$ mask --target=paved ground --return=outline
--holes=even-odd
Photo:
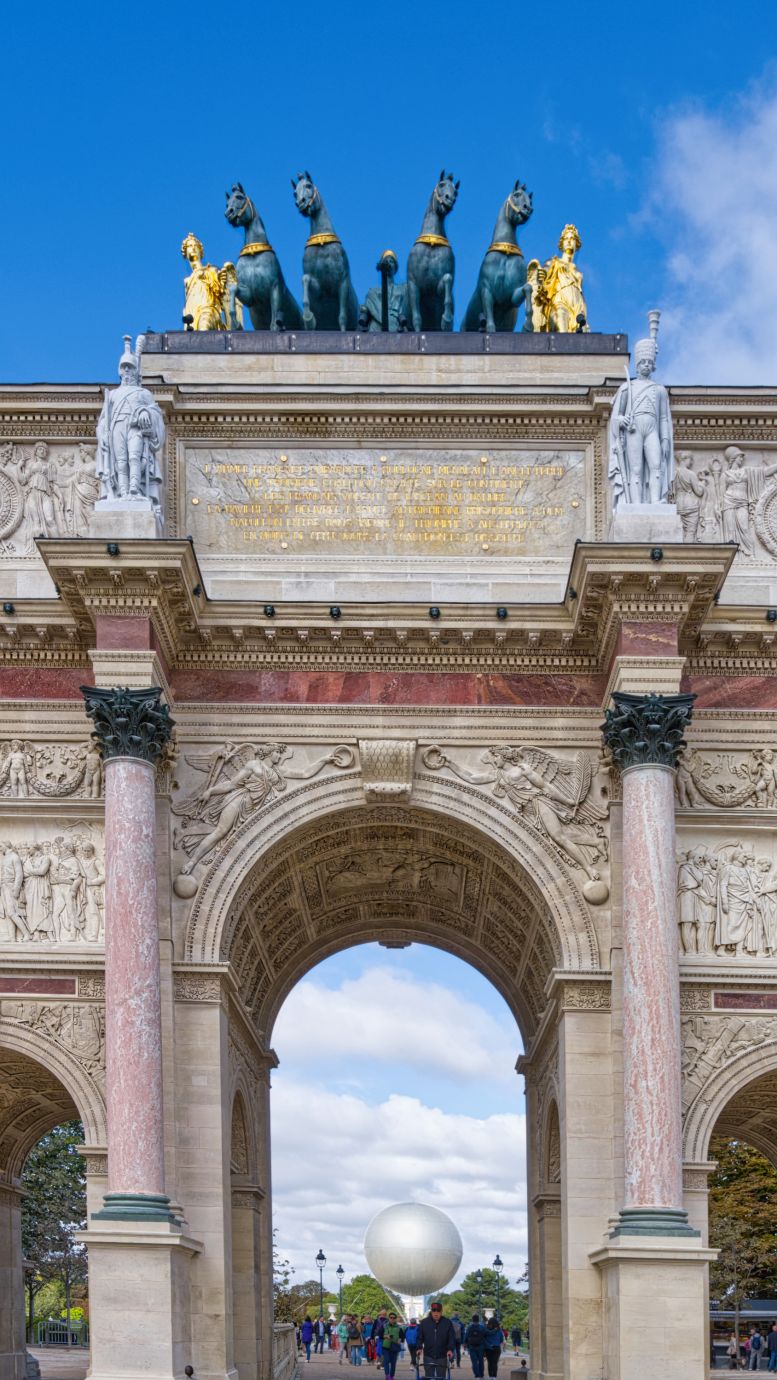
[[[79,1348],[53,1347],[39,1348],[30,1346],[29,1351],[39,1362],[41,1369],[41,1380],[83,1380],[87,1373],[89,1354],[87,1350]]]

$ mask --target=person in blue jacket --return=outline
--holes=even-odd
[[[494,1315],[485,1321],[486,1332],[485,1341],[485,1355],[488,1377],[493,1380],[497,1377],[498,1367],[504,1342],[504,1336],[501,1326],[497,1317]]]
[[[482,1380],[484,1373],[484,1357],[486,1337],[486,1330],[481,1321],[478,1313],[474,1313],[464,1335],[464,1342],[468,1350],[475,1380]]]
[[[309,1363],[311,1359],[311,1344],[313,1339],[314,1331],[313,1324],[309,1316],[306,1316],[301,1326],[300,1333],[302,1343],[305,1348],[307,1362]]]

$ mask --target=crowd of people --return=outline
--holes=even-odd
[[[373,1319],[371,1314],[344,1313],[338,1322],[321,1316],[314,1320],[308,1315],[297,1329],[298,1346],[310,1363],[311,1355],[326,1349],[339,1352],[338,1364],[373,1364],[384,1372],[385,1380],[394,1380],[398,1363],[407,1349],[410,1365],[419,1372],[422,1365],[426,1380],[446,1380],[452,1367],[460,1367],[464,1351],[471,1363],[474,1380],[495,1379],[502,1353],[508,1342],[508,1334],[494,1314],[488,1317],[473,1313],[468,1323],[462,1322],[457,1313],[445,1317],[440,1302],[434,1301],[430,1306],[428,1315],[419,1321],[413,1316],[406,1322],[394,1311],[383,1307]],[[521,1328],[514,1327],[509,1335],[516,1356],[522,1340]],[[520,1364],[526,1370],[525,1357]]]
[[[756,1325],[751,1328],[748,1336],[737,1339],[736,1334],[732,1333],[727,1349],[729,1368],[733,1370],[743,1369],[756,1371],[762,1369],[777,1373],[777,1322],[774,1322],[765,1336]],[[762,1360],[766,1362],[765,1366],[761,1365]]]

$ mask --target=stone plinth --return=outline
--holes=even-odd
[[[160,515],[156,512],[148,499],[99,499],[95,505],[89,520],[88,536],[110,540],[122,538],[153,539],[162,535],[162,523]]]
[[[683,543],[682,522],[674,504],[656,503],[626,504],[622,503],[612,518],[608,538],[612,542]]]

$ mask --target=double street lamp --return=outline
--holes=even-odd
[[[320,1249],[315,1259],[316,1266],[318,1267],[320,1276],[320,1305],[319,1316],[323,1318],[323,1271],[326,1264],[326,1257],[322,1249]]]
[[[344,1269],[340,1263],[336,1271],[339,1283],[339,1318],[342,1318],[342,1288],[344,1273]]]
[[[493,1261],[492,1266],[496,1275],[496,1311],[497,1321],[499,1321],[500,1315],[500,1280],[504,1267],[503,1263],[498,1253],[497,1253]]]

